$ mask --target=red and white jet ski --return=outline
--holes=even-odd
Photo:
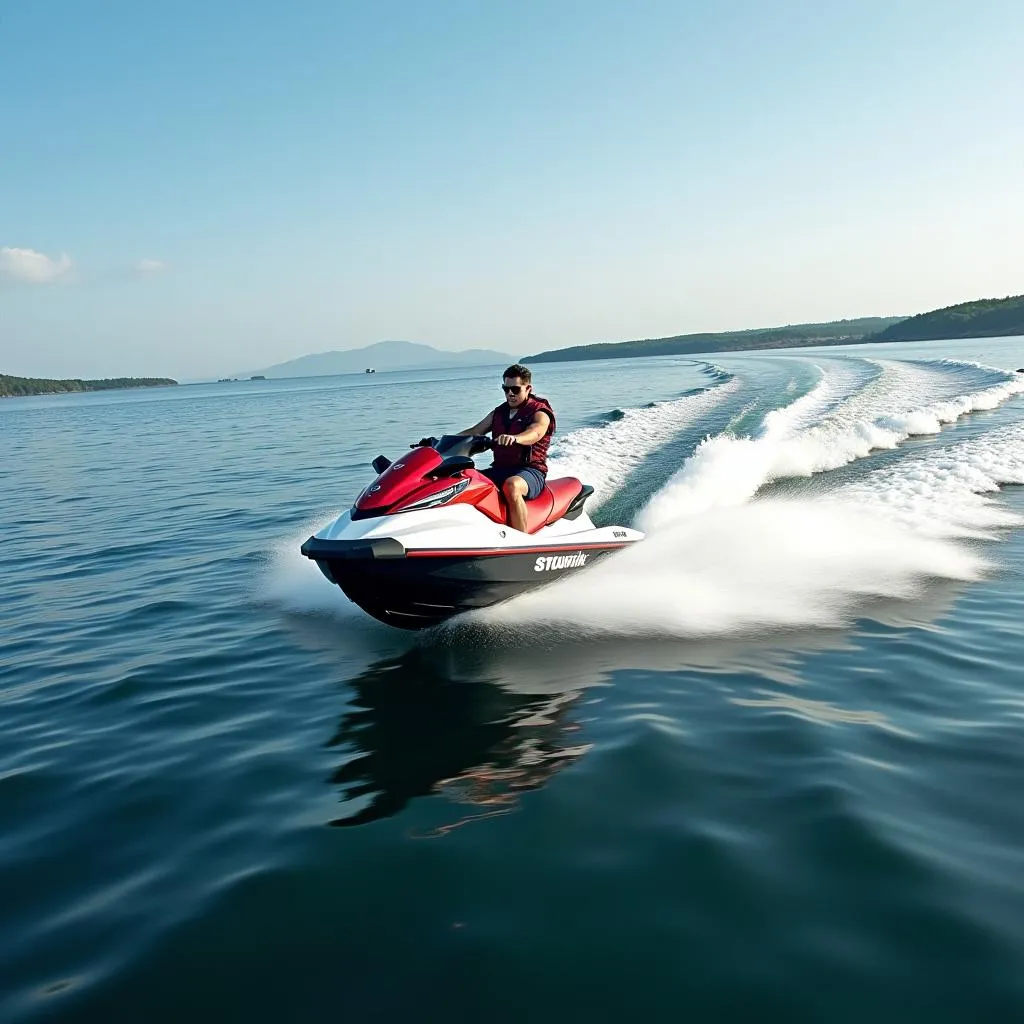
[[[622,526],[595,527],[583,508],[594,489],[573,478],[551,479],[537,500],[527,501],[528,531],[523,533],[508,526],[506,503],[498,488],[475,468],[473,456],[492,447],[488,437],[449,435],[434,441],[430,447],[417,447],[393,463],[382,455],[373,461],[378,477],[360,493],[353,507],[302,545],[301,553],[316,562],[327,579],[338,585],[355,604],[380,621],[409,630],[429,627],[462,612],[495,604],[582,570],[611,553],[643,539],[643,533]]]

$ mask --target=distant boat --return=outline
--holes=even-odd
[[[376,372],[374,368],[366,368],[364,372],[367,374],[371,374]]]
[[[267,379],[265,375],[251,375],[250,380],[256,381],[261,380],[265,380]]]

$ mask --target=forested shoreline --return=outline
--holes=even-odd
[[[176,386],[178,381],[167,378],[113,378],[92,380],[88,379],[55,379],[31,378],[0,374],[0,397],[12,397],[136,388]]]
[[[606,342],[545,351],[523,358],[527,362],[564,361],[738,351],[757,349],[788,348],[857,343],[898,323],[903,318],[891,317],[868,317],[824,323],[802,324],[729,332],[703,333],[619,342]]]
[[[890,326],[871,339],[878,342],[933,340],[1024,335],[1024,294],[997,299],[978,299],[917,315]]]
[[[544,351],[524,358],[526,362],[565,361],[706,353],[888,342],[943,340],[1024,335],[1024,294],[997,299],[973,300],[910,317],[867,318],[730,332],[706,333],[619,342],[605,342]]]

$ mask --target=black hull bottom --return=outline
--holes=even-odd
[[[391,626],[411,630],[429,628],[459,614],[497,604],[579,572],[624,545],[556,549],[544,548],[522,553],[440,554],[398,554],[381,540],[372,544],[365,542],[322,541],[312,538],[303,545],[302,553],[316,561],[326,578],[340,587],[347,597],[367,614]]]

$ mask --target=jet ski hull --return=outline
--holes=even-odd
[[[515,548],[408,548],[393,538],[347,540],[331,540],[313,536],[301,547],[302,554],[316,561],[324,576],[366,613],[391,626],[413,630],[428,628],[459,614],[493,605],[575,574],[631,542],[568,545],[555,543]]]

